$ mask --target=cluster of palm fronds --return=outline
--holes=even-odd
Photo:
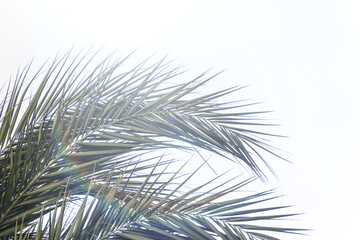
[[[189,151],[199,148],[210,151],[230,160],[244,163],[260,178],[265,177],[259,163],[264,162],[257,150],[273,151],[272,147],[260,138],[261,133],[244,127],[249,124],[259,124],[252,121],[256,112],[241,111],[243,106],[229,103],[215,102],[219,98],[238,89],[231,88],[200,96],[192,93],[212,78],[203,74],[190,81],[178,83],[171,81],[181,73],[177,68],[169,70],[169,64],[160,61],[150,66],[146,60],[126,71],[121,71],[126,58],[114,62],[109,57],[94,67],[92,58],[79,55],[69,62],[70,53],[55,60],[47,70],[40,69],[33,78],[29,78],[30,66],[19,72],[14,83],[10,85],[0,106],[0,238],[5,239],[222,239],[278,239],[263,232],[296,232],[296,229],[248,224],[253,221],[282,218],[293,214],[268,214],[267,211],[279,209],[283,207],[248,208],[254,204],[266,202],[272,198],[269,191],[224,199],[224,196],[233,193],[253,179],[235,183],[226,187],[222,184],[212,185],[212,180],[188,190],[185,186],[196,170],[186,177],[181,170],[168,170],[175,160],[154,155],[158,149],[178,149]],[[34,84],[38,89],[31,93]]]

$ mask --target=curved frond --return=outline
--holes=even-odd
[[[235,192],[255,180],[249,179],[235,184],[230,181],[226,183],[215,184],[213,190],[204,190],[213,180],[198,186],[193,189],[184,191],[187,182],[191,176],[180,182],[175,180],[180,171],[162,178],[166,171],[155,171],[160,166],[156,166],[145,176],[137,188],[130,191],[122,186],[134,181],[128,179],[135,175],[136,169],[130,167],[131,171],[127,173],[121,173],[115,185],[111,186],[111,182],[103,183],[100,188],[94,181],[89,187],[86,195],[78,204],[76,212],[72,217],[71,224],[67,224],[64,220],[65,210],[71,206],[62,204],[61,208],[54,212],[52,216],[39,222],[33,229],[42,229],[28,234],[35,237],[41,235],[41,239],[171,239],[260,239],[273,240],[278,238],[271,235],[275,233],[298,233],[301,229],[285,227],[275,227],[271,225],[263,225],[262,221],[267,220],[285,219],[297,214],[281,213],[276,212],[289,206],[259,207],[263,204],[269,203],[275,198],[272,191],[266,191],[250,195],[242,193],[241,197],[224,200],[226,196]],[[94,188],[97,189],[93,198],[90,197],[90,193]],[[253,222],[260,222],[260,224],[253,224]]]
[[[165,190],[161,190],[161,196],[156,194],[159,182],[147,182],[144,186],[135,180],[143,175],[127,175],[135,172],[151,170],[158,165],[167,165],[168,161],[156,163],[150,158],[138,160],[140,155],[157,150],[173,148],[192,151],[194,146],[216,153],[230,160],[245,163],[258,177],[265,178],[264,170],[260,164],[263,160],[257,151],[264,150],[276,155],[276,151],[261,137],[265,134],[245,127],[252,124],[257,125],[256,116],[259,112],[243,111],[244,105],[215,102],[219,98],[238,89],[232,88],[202,95],[194,95],[195,91],[214,77],[204,73],[190,81],[175,83],[181,72],[178,68],[172,69],[162,60],[152,65],[145,61],[125,71],[121,69],[129,57],[113,62],[109,56],[97,65],[93,66],[93,57],[80,54],[70,61],[70,52],[62,57],[55,59],[47,70],[40,69],[33,77],[29,77],[30,66],[19,72],[13,85],[9,87],[0,107],[0,237],[14,232],[21,219],[23,228],[30,228],[34,221],[66,204],[66,195],[58,195],[66,188],[71,196],[88,195],[96,199],[100,187],[104,183],[123,188],[120,204],[107,203],[107,207],[117,207],[129,204],[141,194],[145,197],[151,193],[162,199]],[[194,221],[203,222],[199,228],[206,232],[216,223],[196,215],[183,220],[190,223]],[[225,224],[221,229],[236,234],[234,229]],[[161,221],[165,224],[170,219],[154,218],[153,222]],[[88,193],[88,186],[93,179],[96,183]],[[117,177],[120,173],[123,177],[119,184]],[[171,219],[179,222],[180,215]],[[37,86],[36,92],[32,93],[32,86]],[[157,232],[152,228],[151,235]],[[139,225],[139,231],[144,227]]]

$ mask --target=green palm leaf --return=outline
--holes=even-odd
[[[301,229],[274,227],[249,224],[255,221],[283,219],[297,214],[271,214],[271,212],[287,207],[247,207],[271,201],[273,192],[267,191],[251,195],[246,195],[242,197],[225,201],[220,199],[253,181],[253,178],[234,184],[227,180],[229,186],[225,187],[223,182],[218,185],[213,189],[224,188],[220,191],[200,191],[212,181],[205,183],[194,190],[186,191],[180,191],[191,177],[184,181],[174,181],[180,171],[166,177],[167,181],[158,181],[165,171],[155,171],[160,165],[155,165],[143,179],[137,189],[129,191],[121,186],[123,182],[128,182],[126,175],[134,175],[137,170],[132,167],[130,172],[120,174],[114,186],[109,180],[100,187],[95,182],[91,183],[85,196],[81,201],[80,205],[70,225],[66,225],[63,220],[65,210],[69,205],[62,205],[60,211],[61,216],[57,218],[53,217],[48,219],[46,226],[52,226],[41,231],[33,231],[30,236],[40,236],[45,239],[219,239],[278,239],[263,232],[273,232],[296,233]],[[94,194],[93,198],[88,206],[89,197],[93,188],[99,189]],[[34,229],[42,229],[40,221]],[[169,187],[172,183],[176,187]]]
[[[237,89],[228,89],[191,98],[196,90],[213,78],[203,74],[188,82],[176,84],[172,82],[181,73],[179,69],[169,69],[169,65],[162,60],[150,66],[145,61],[124,72],[120,72],[128,57],[114,62],[110,57],[93,67],[93,57],[87,58],[87,54],[76,56],[71,62],[69,53],[55,60],[45,72],[41,69],[29,79],[30,66],[18,74],[15,83],[8,90],[1,104],[0,127],[0,237],[8,236],[19,231],[17,227],[21,221],[21,228],[31,236],[35,235],[40,239],[46,236],[54,239],[73,238],[91,229],[90,235],[81,235],[83,239],[98,238],[112,231],[110,235],[136,239],[160,239],[170,234],[176,238],[204,238],[218,236],[236,236],[248,229],[255,230],[272,230],[250,225],[235,225],[242,217],[225,215],[221,218],[209,217],[212,201],[236,188],[209,195],[193,195],[193,190],[180,197],[168,187],[179,174],[164,182],[161,178],[171,172],[154,172],[157,167],[169,165],[169,160],[155,161],[155,157],[148,154],[156,150],[173,148],[191,151],[196,147],[216,153],[230,160],[245,163],[258,177],[265,178],[264,170],[259,165],[263,160],[257,151],[263,150],[276,154],[271,146],[261,138],[264,133],[245,128],[249,124],[258,125],[254,118],[259,112],[240,111],[246,106],[214,102],[219,98]],[[81,214],[76,216],[78,226],[67,228],[63,226],[64,211],[68,203],[80,198],[84,203],[88,197],[95,199],[93,210],[85,211],[85,205],[81,205]],[[148,219],[136,225],[135,229],[114,230],[113,225],[101,225],[109,217],[118,219],[117,227],[139,219]],[[33,222],[48,214],[52,214],[46,224],[50,231],[45,231],[41,222],[34,228]],[[38,86],[34,94],[29,93],[33,85]],[[162,216],[164,210],[174,215]],[[221,216],[221,207],[215,207]],[[292,231],[273,228],[274,231]],[[207,196],[200,201],[200,197]]]

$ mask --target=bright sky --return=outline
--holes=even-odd
[[[73,46],[77,48],[101,47],[109,51],[115,49],[124,54],[138,47],[137,55],[140,59],[153,53],[160,57],[167,54],[178,63],[183,64],[195,74],[213,67],[214,73],[227,68],[218,81],[212,81],[211,88],[216,89],[238,85],[251,85],[243,91],[248,98],[265,102],[264,109],[276,110],[272,118],[283,125],[282,132],[291,137],[280,147],[293,154],[289,157],[293,164],[281,164],[274,166],[278,170],[280,190],[299,212],[305,212],[299,225],[314,229],[307,239],[354,239],[358,234],[358,226],[360,222],[360,179],[357,149],[360,130],[359,104],[360,56],[360,2],[355,0],[319,0],[287,1],[283,0],[233,1],[53,1],[0,1],[0,71],[1,83],[8,80],[9,76],[35,56],[39,63],[60,51],[64,52]],[[288,240],[305,239],[297,236],[289,236]]]

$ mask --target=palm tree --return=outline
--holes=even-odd
[[[271,236],[271,232],[294,233],[299,229],[273,226],[268,221],[295,215],[290,213],[271,213],[287,206],[263,207],[274,197],[272,190],[258,193],[246,194],[237,191],[257,178],[266,179],[263,166],[267,164],[259,153],[263,150],[277,155],[275,150],[262,137],[264,133],[245,127],[249,125],[265,125],[257,121],[257,112],[248,112],[241,110],[246,105],[230,102],[216,102],[219,98],[240,88],[231,88],[200,96],[194,92],[214,77],[205,73],[188,82],[175,83],[181,73],[180,68],[172,68],[163,60],[149,65],[148,59],[124,71],[122,66],[128,64],[128,56],[118,61],[109,56],[95,66],[94,59],[96,55],[80,54],[74,57],[69,53],[55,59],[45,71],[43,66],[33,77],[29,77],[31,70],[30,65],[18,72],[14,84],[10,84],[0,107],[1,122],[0,131],[0,239],[278,239]],[[227,174],[218,175],[204,183],[189,188],[189,182],[207,161],[187,174],[182,169],[187,165],[182,156],[164,155],[167,149],[175,149],[199,155],[202,149],[245,166],[255,176],[244,180],[223,180]],[[262,207],[252,207],[258,203]],[[32,94],[34,86],[38,89]],[[251,224],[258,221],[262,224]]]

